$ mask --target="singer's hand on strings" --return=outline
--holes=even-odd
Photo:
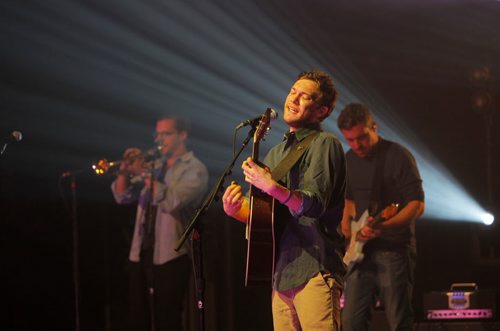
[[[222,199],[223,201],[223,207],[226,214],[230,216],[234,216],[240,209],[242,205],[244,199],[243,195],[241,191],[241,186],[237,184],[234,180],[226,189]]]
[[[243,172],[245,176],[245,181],[249,183],[267,193],[274,187],[276,183],[273,179],[270,171],[268,167],[261,167],[256,163],[249,157],[243,162],[242,166]]]

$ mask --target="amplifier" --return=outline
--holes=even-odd
[[[496,293],[492,290],[479,290],[476,283],[457,283],[451,285],[450,290],[440,292],[436,291],[432,292],[428,292],[424,294],[424,312],[426,320],[447,320],[494,319],[496,314]]]
[[[500,322],[488,321],[443,321],[439,322],[433,321],[426,322],[416,323],[414,327],[414,331],[500,331]]]

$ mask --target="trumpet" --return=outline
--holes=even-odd
[[[159,145],[157,146],[135,155],[120,160],[110,161],[104,158],[97,161],[97,163],[92,164],[92,168],[94,172],[98,175],[102,175],[108,172],[112,168],[118,166],[124,162],[130,162],[139,159],[143,159],[147,162],[154,161],[160,156],[160,152],[163,146]]]

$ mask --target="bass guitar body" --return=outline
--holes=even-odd
[[[350,269],[353,265],[362,261],[364,257],[363,248],[366,242],[359,239],[359,232],[364,226],[368,225],[374,228],[380,223],[392,217],[397,213],[398,209],[398,204],[393,203],[385,208],[383,211],[376,215],[371,223],[368,223],[369,214],[368,210],[365,210],[359,219],[351,222],[351,236],[348,248],[344,256],[343,261]]]

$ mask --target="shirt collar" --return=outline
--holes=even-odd
[[[297,140],[297,141],[301,141],[311,134],[316,132],[318,131],[322,131],[321,125],[318,125],[314,127],[306,127],[300,128],[293,132],[287,131],[284,135],[284,136],[283,140],[287,140],[290,136],[295,136]]]
[[[188,151],[177,158],[177,160],[173,163],[176,164],[180,162],[187,163],[191,161],[194,157],[194,155],[193,151]],[[155,168],[156,167],[161,167],[164,162],[166,162],[165,158],[160,158],[158,163],[157,161]]]
[[[183,162],[189,162],[194,156],[193,152],[191,151],[189,151],[185,153],[179,157],[179,160]]]

